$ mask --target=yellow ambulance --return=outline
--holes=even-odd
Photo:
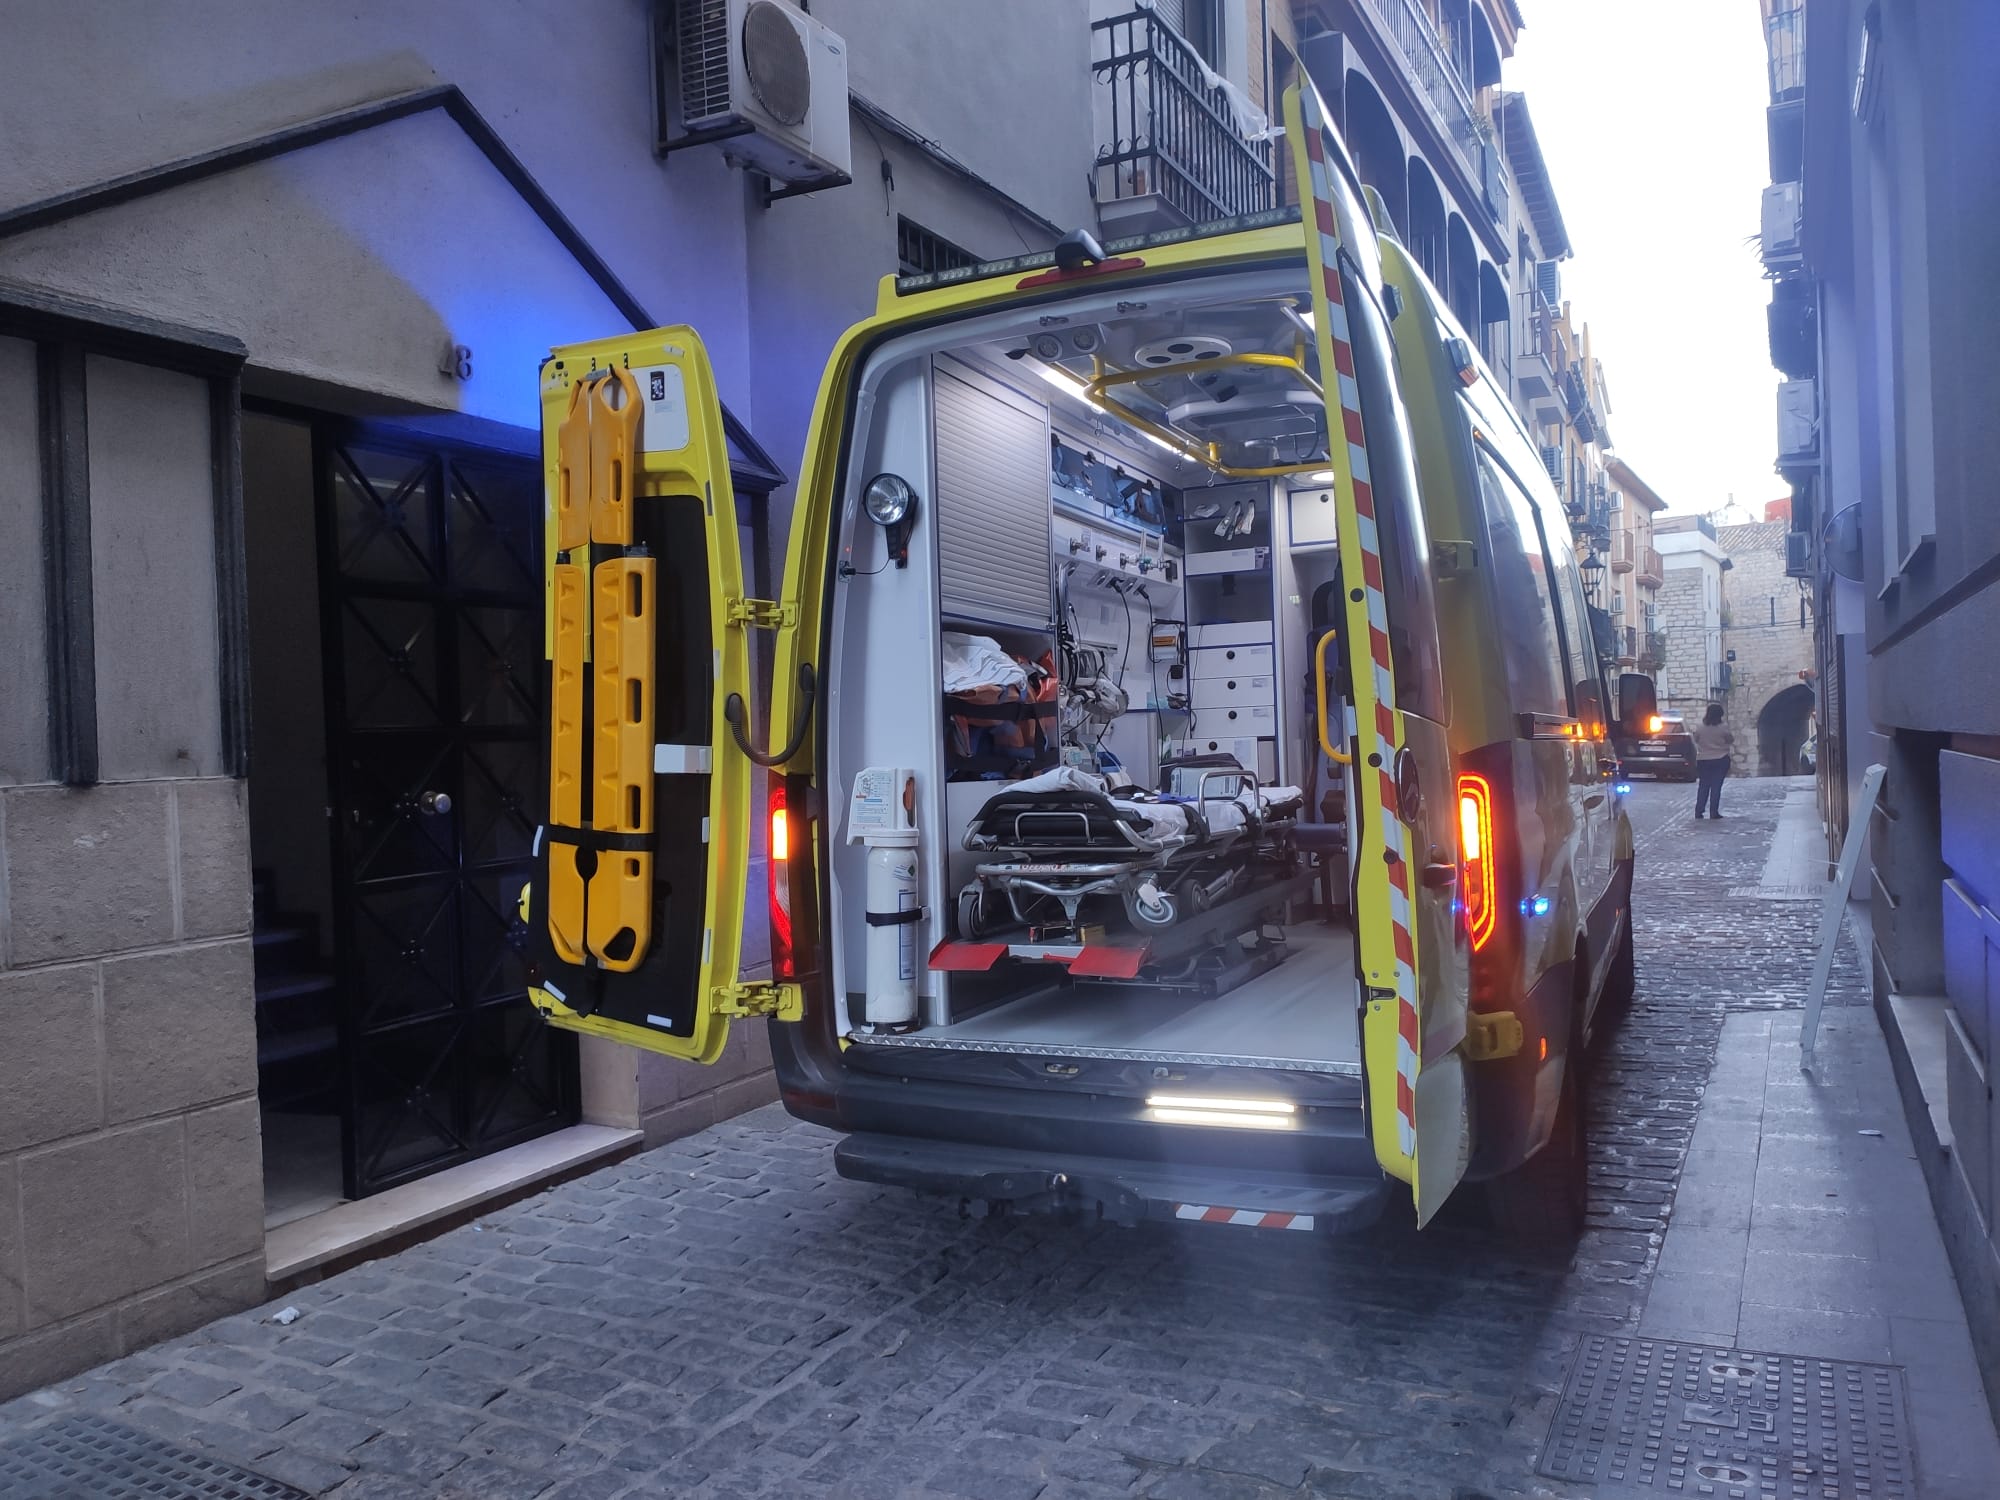
[[[1420,1224],[1476,1180],[1502,1229],[1535,1239],[1573,1236],[1584,1212],[1583,1054],[1596,1017],[1630,991],[1632,840],[1607,736],[1608,698],[1563,512],[1505,398],[1410,257],[1376,226],[1350,163],[1309,86],[1284,101],[1303,207],[1102,246],[1078,232],[1049,253],[884,282],[877,310],[832,351],[801,469],[780,598],[747,595],[715,384],[694,331],[671,328],[556,349],[542,371],[548,502],[549,803],[523,908],[536,952],[532,1001],[554,1025],[712,1063],[734,1023],[768,1024],[785,1107],[842,1133],[835,1160],[845,1176],[953,1195],[991,1212],[1053,1212],[1331,1231],[1367,1223],[1405,1191]],[[743,976],[747,883],[757,855],[767,861],[771,975]],[[1624,684],[1627,713],[1650,711],[1642,681]],[[752,687],[755,657],[773,662],[768,695]]]

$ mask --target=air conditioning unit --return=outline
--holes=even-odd
[[[846,177],[851,163],[846,48],[840,36],[784,0],[676,0],[674,40],[680,123],[689,137],[719,142],[727,155],[789,186]]]
[[[1559,444],[1541,446],[1540,450],[1542,461],[1557,489],[1560,494],[1564,473],[1564,458],[1563,447]]]
[[[1766,266],[1786,264],[1798,260],[1802,254],[1802,212],[1801,186],[1797,181],[1767,185],[1763,191],[1761,221],[1762,256]]]
[[[1813,576],[1810,532],[1793,531],[1786,534],[1786,576],[1797,578],[1809,578]]]
[[[1780,470],[1813,466],[1817,461],[1819,452],[1816,395],[1816,382],[1809,378],[1781,382],[1777,388],[1778,462]]]

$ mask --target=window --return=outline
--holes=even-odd
[[[1495,625],[1507,671],[1511,702],[1515,711],[1569,717],[1570,705],[1566,682],[1570,675],[1551,587],[1551,571],[1532,503],[1482,452],[1479,460],[1481,492],[1494,578],[1494,595],[1499,615]]]
[[[898,241],[899,275],[918,275],[967,267],[977,264],[978,258],[968,251],[907,218],[898,215]]]
[[[1612,613],[1623,615],[1625,608],[1625,599],[1623,593],[1614,593],[1612,608]]]
[[[1376,303],[1344,266],[1341,275],[1370,463],[1387,620],[1399,708],[1439,723],[1445,719],[1431,567],[1413,460],[1413,444],[1407,414],[1389,374],[1394,362],[1386,323]]]
[[[1610,507],[1613,512],[1623,512],[1623,498],[1622,492],[1614,490],[1610,492]]]

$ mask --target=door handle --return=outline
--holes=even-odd
[[[746,734],[747,708],[741,694],[731,693],[725,701],[724,712],[736,745],[752,763],[764,768],[773,768],[787,762],[797,753],[810,727],[816,696],[816,674],[811,662],[801,662],[798,673],[800,702],[797,719],[789,739],[781,750],[768,754],[759,752],[752,747]]]
[[[419,795],[418,802],[420,810],[427,815],[437,816],[450,813],[452,802],[449,793],[428,790]]]
[[[1315,675],[1318,737],[1321,751],[1339,765],[1349,765],[1352,761],[1351,755],[1335,747],[1328,732],[1329,709],[1327,687],[1326,655],[1330,646],[1337,638],[1337,631],[1329,629],[1320,639],[1315,649]]]

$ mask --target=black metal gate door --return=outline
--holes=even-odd
[[[578,1094],[574,1040],[541,1024],[527,1003],[517,897],[527,878],[540,791],[536,725],[544,678],[541,645],[541,481],[536,461],[320,430],[315,437],[325,653],[345,1100],[343,1163],[348,1196],[362,1196],[575,1122]]]

